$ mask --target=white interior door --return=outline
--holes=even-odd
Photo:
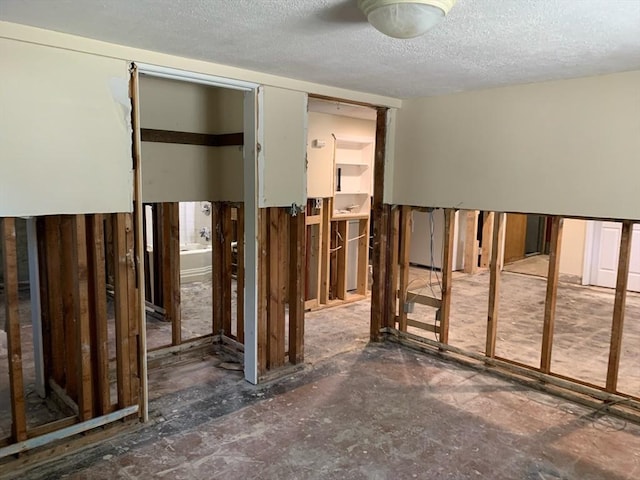
[[[617,271],[622,224],[618,222],[594,222],[593,253],[591,268],[590,284],[604,287],[615,288],[617,275]],[[632,245],[628,290],[640,293],[640,224],[635,224],[633,228]]]

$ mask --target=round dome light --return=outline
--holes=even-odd
[[[416,37],[422,35],[441,21],[453,5],[456,0],[358,0],[359,7],[367,17],[369,23],[382,33],[391,37],[405,39]]]

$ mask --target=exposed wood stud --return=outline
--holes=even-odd
[[[162,271],[163,304],[166,320],[171,323],[172,339],[172,345],[176,345],[180,344],[182,340],[181,329],[181,309],[180,272],[179,202],[162,203],[162,219],[161,223],[162,227],[162,264],[161,273]]]
[[[62,304],[62,291],[60,277],[62,269],[61,264],[61,247],[60,216],[46,216],[45,220],[46,240],[46,269],[49,292],[48,301],[48,311],[51,332],[50,336],[51,362],[51,375],[58,385],[63,385],[65,377],[65,363],[64,318]]]
[[[475,210],[470,210],[466,212],[466,230],[465,239],[464,262],[464,273],[474,274],[477,272],[478,260],[478,248],[477,235],[479,211]]]
[[[331,223],[330,218],[332,210],[332,199],[323,199],[321,211],[322,219],[320,225],[320,237],[321,241],[320,252],[320,260],[319,273],[320,277],[319,284],[319,304],[327,304],[330,298],[330,285],[329,281],[330,275],[330,269]]]
[[[78,382],[77,358],[75,354],[78,348],[77,338],[75,334],[77,321],[75,299],[76,294],[73,280],[77,266],[73,254],[75,249],[74,234],[74,217],[70,215],[64,215],[61,219],[61,256],[62,260],[61,277],[62,297],[64,328],[65,358],[65,382],[62,386],[70,398],[77,402]]]
[[[232,257],[232,230],[231,205],[225,203],[222,207],[222,223],[221,227],[222,255],[222,276],[220,280],[222,283],[222,326],[223,334],[227,336],[231,336],[232,314],[232,280],[233,276]]]
[[[51,338],[51,322],[49,308],[50,301],[49,294],[50,289],[48,277],[47,254],[46,217],[37,217],[36,222],[38,257],[38,262],[40,297],[41,324],[43,340],[43,351],[44,365],[45,393],[48,388],[48,380],[52,375],[52,360],[53,356]]]
[[[244,205],[239,205],[237,209],[237,268],[236,273],[237,297],[237,305],[236,309],[237,315],[237,339],[239,343],[244,344],[244,309],[245,267],[245,224]]]
[[[10,393],[10,398],[12,421],[12,437],[15,442],[25,441],[27,437],[26,424],[26,415],[23,379],[21,339],[19,312],[18,271],[17,240],[16,235],[15,218],[1,218],[0,223],[0,241],[2,241],[2,254],[3,274],[5,289],[5,328],[7,336],[7,353],[9,369]]]
[[[400,331],[407,331],[407,314],[405,307],[407,300],[409,277],[409,258],[411,239],[411,225],[412,207],[404,205],[401,207],[400,234],[399,271],[399,302],[398,327]]]
[[[132,252],[128,252],[127,245],[126,230],[127,226],[125,213],[112,214],[112,228],[115,260],[114,264],[115,328],[116,350],[116,365],[118,408],[124,408],[129,406],[132,395],[130,353],[131,348],[129,335],[128,278],[130,266],[130,256]]]
[[[347,285],[348,263],[348,252],[349,248],[348,235],[348,221],[344,220],[336,221],[337,227],[337,232],[339,240],[336,247],[337,261],[337,276],[336,295],[338,299],[343,300],[347,299]]]
[[[482,241],[480,267],[485,268],[489,267],[490,263],[491,253],[493,244],[492,240],[493,236],[492,234],[493,230],[494,216],[495,216],[494,212],[484,212],[483,219]]]
[[[557,297],[557,291],[559,275],[561,246],[562,242],[563,218],[558,216],[552,216],[551,237],[547,283],[544,314],[543,335],[541,353],[541,361],[540,368],[543,373],[549,373],[551,369],[551,360],[556,309]]]
[[[108,337],[107,303],[106,290],[104,221],[104,214],[87,215],[87,242],[88,248],[87,252],[89,273],[88,277],[89,293],[89,307],[92,319],[91,324],[94,389],[94,403],[97,414],[102,416],[111,410],[109,374]]]
[[[386,149],[387,119],[387,108],[378,108],[376,118],[376,133],[375,144],[373,201],[372,205],[373,237],[372,265],[373,271],[373,278],[371,304],[370,339],[378,342],[381,338],[380,330],[383,326],[384,318],[386,293],[385,289],[387,233],[388,229],[386,210],[384,203],[384,176]]]
[[[269,265],[268,286],[268,313],[267,320],[269,333],[267,346],[268,354],[268,368],[272,369],[284,365],[285,349],[284,339],[285,335],[285,291],[286,275],[284,270],[286,249],[284,240],[286,232],[286,215],[283,208],[269,208],[269,231],[268,236],[269,240],[268,261]]]
[[[445,209],[444,214],[444,248],[442,266],[442,303],[440,313],[440,335],[439,339],[441,343],[448,344],[448,339],[451,308],[452,286],[453,260],[453,253],[455,230],[455,209]]]
[[[212,253],[212,313],[213,317],[212,322],[212,330],[214,334],[220,334],[223,330],[223,313],[224,309],[223,302],[223,241],[222,237],[223,219],[223,205],[219,202],[211,202],[211,209],[212,233],[211,231]]]
[[[136,246],[134,230],[134,220],[133,215],[128,213],[124,216],[125,224],[125,239],[128,263],[127,274],[127,298],[128,314],[129,356],[131,389],[129,405],[133,405],[139,402],[140,376],[139,365],[139,327],[141,320],[140,310],[138,300],[138,295],[135,256]]]
[[[490,277],[488,307],[487,327],[485,355],[492,358],[495,357],[495,347],[496,341],[499,304],[500,275],[499,260],[499,249],[498,247],[501,243],[504,236],[504,231],[505,215],[501,213],[496,212],[494,219],[492,242],[495,248],[492,248],[490,266]]]
[[[257,234],[258,256],[258,281],[257,332],[258,368],[259,375],[267,372],[268,352],[268,316],[267,312],[269,291],[268,292],[269,258],[269,241],[268,237],[269,227],[269,209],[258,209],[257,215],[258,229]]]
[[[398,289],[399,269],[398,260],[399,262],[400,234],[400,207],[395,206],[391,208],[390,217],[390,233],[389,240],[390,246],[387,254],[390,262],[387,278],[387,294],[389,297],[387,301],[387,311],[386,316],[387,322],[386,326],[395,328],[395,320],[397,313],[397,293]]]
[[[611,334],[608,367],[606,381],[606,390],[609,392],[617,392],[618,376],[622,347],[624,321],[630,264],[633,230],[633,223],[626,219],[622,224],[615,295]]]
[[[289,269],[288,275],[289,283],[289,361],[293,364],[303,363],[304,357],[304,302],[305,295],[304,280],[304,268],[305,264],[304,260],[306,233],[305,216],[302,212],[297,215],[290,217],[289,222],[290,226]]]
[[[92,394],[93,384],[92,380],[91,343],[89,300],[88,265],[85,215],[74,215],[73,220],[73,244],[72,255],[74,267],[73,272],[73,284],[76,324],[76,329],[72,334],[76,336],[75,344],[77,349],[73,357],[77,364],[78,407],[79,419],[85,421],[93,417],[94,409]]]
[[[369,256],[369,238],[370,222],[368,217],[359,220],[358,241],[358,247],[357,292],[360,295],[366,295],[368,288]]]
[[[153,203],[151,208],[152,214],[152,234],[153,250],[152,254],[153,260],[153,278],[152,282],[153,286],[153,303],[158,306],[163,306],[164,304],[162,294],[162,254],[163,250],[162,239],[162,204],[158,203]]]

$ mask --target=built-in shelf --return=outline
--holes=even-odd
[[[348,137],[336,136],[334,164],[335,175],[334,180],[334,195],[332,219],[352,219],[365,218],[370,214],[372,189],[372,166],[374,150],[374,138],[358,137]]]

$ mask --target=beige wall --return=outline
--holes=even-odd
[[[325,198],[333,196],[334,170],[333,162],[334,148],[334,139],[332,134],[339,136],[358,137],[375,139],[376,126],[374,121],[316,112],[308,112],[307,158],[307,194],[309,198]],[[313,147],[312,142],[316,139],[325,142],[325,146],[321,148]]]
[[[587,221],[576,219],[565,219],[563,228],[562,243],[560,261],[560,273],[574,276],[582,278],[583,274],[583,265],[585,250]]]
[[[392,202],[404,204],[533,213],[563,214],[581,216],[640,219],[640,202],[638,198],[638,180],[640,176],[640,71],[610,75],[516,86],[437,97],[414,99],[404,105],[397,115]]]
[[[305,165],[307,114],[307,94],[300,92],[274,87],[265,86],[263,90],[263,106],[262,117],[258,124],[258,134],[262,149],[258,159],[258,204],[259,208],[306,204],[306,169]]]
[[[8,22],[0,21],[0,38],[10,38],[27,42],[117,59],[141,62],[193,72],[252,82],[258,84],[274,86],[287,89],[384,106],[397,107],[402,106],[402,101],[395,98],[350,90],[309,82],[223,65],[114,44]]]
[[[144,202],[164,202],[209,200],[216,201],[243,201],[243,159],[242,148],[238,146],[214,147],[142,142],[142,193]],[[152,77],[142,75],[140,81],[140,116],[142,128],[147,128],[197,133],[235,133],[243,131],[243,92],[234,90],[211,87],[185,82]]]
[[[133,185],[131,151],[130,103],[128,95],[128,63],[122,60],[93,56],[0,38],[0,58],[3,66],[0,81],[0,216],[130,211],[132,207]]]

